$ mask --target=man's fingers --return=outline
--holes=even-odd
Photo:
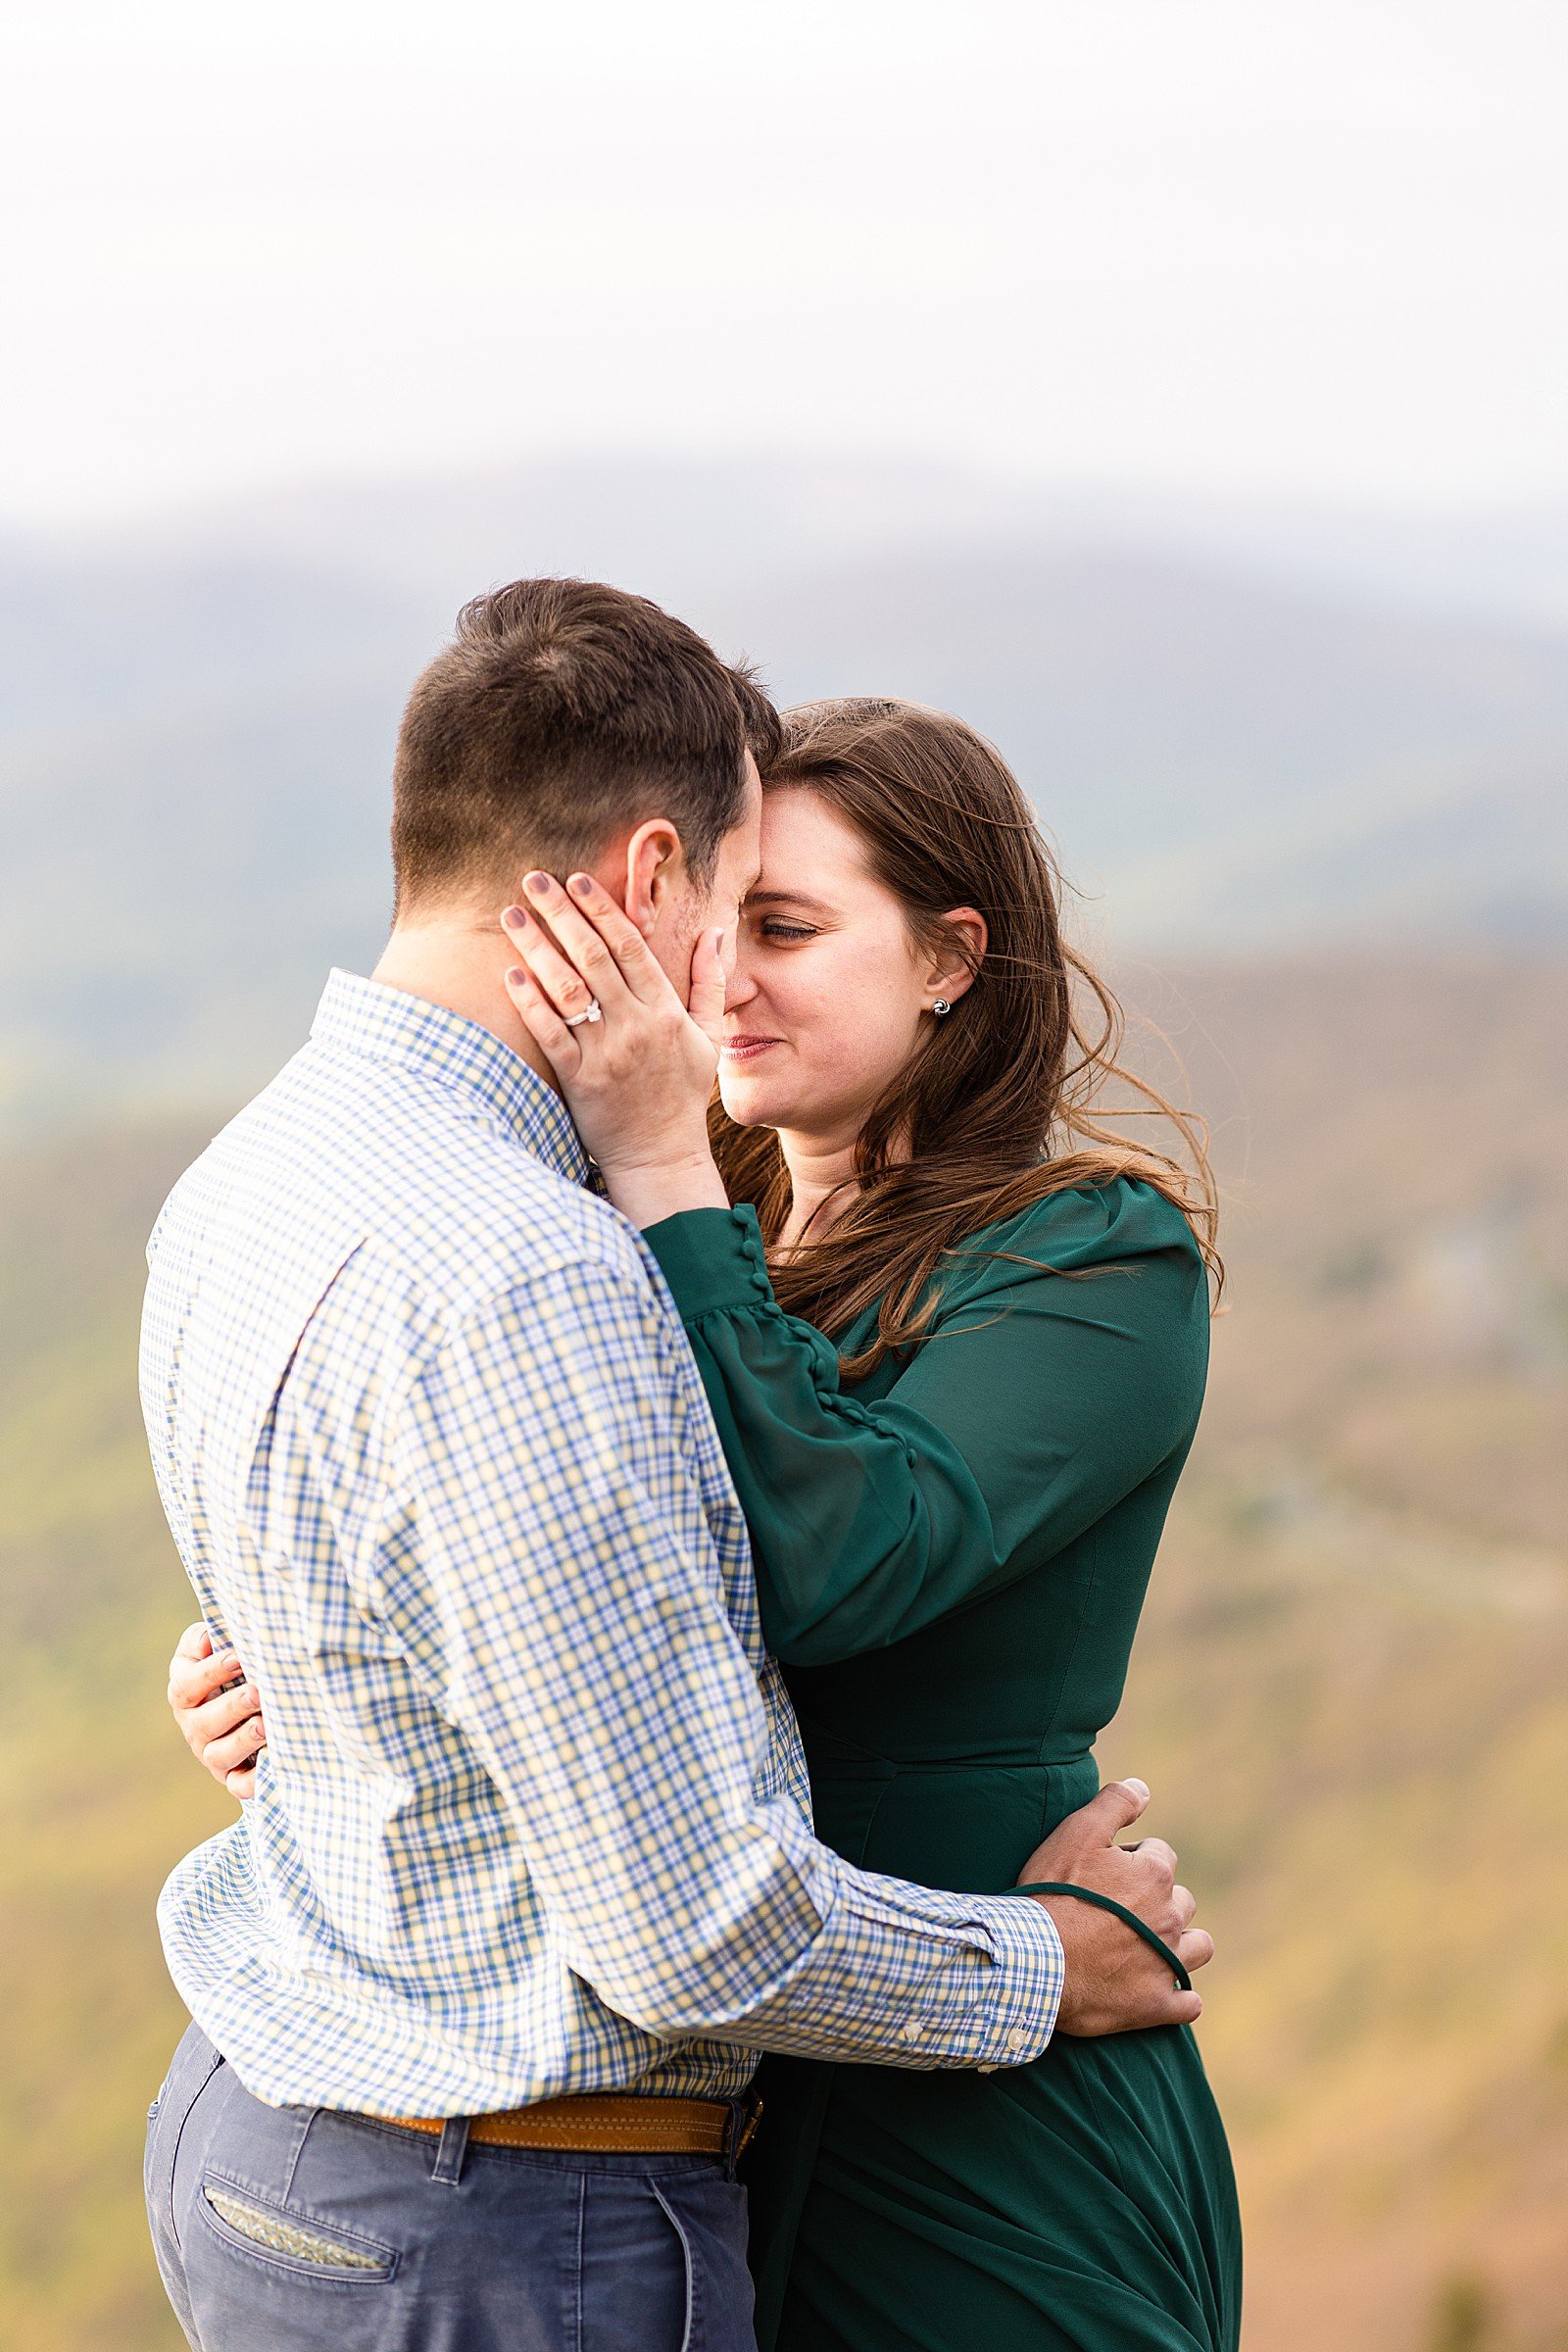
[[[1150,1791],[1147,1785],[1137,1780],[1108,1782],[1076,1817],[1086,1832],[1091,1834],[1095,1841],[1108,1845],[1114,1842],[1119,1832],[1136,1822],[1146,1810],[1150,1801]]]
[[[1196,1897],[1190,1889],[1178,1884],[1172,1890],[1172,1902],[1179,1930],[1184,1932],[1189,1928],[1196,1913],[1197,1905]]]
[[[1087,1874],[1096,1881],[1108,1866],[1117,1884],[1103,1890],[1120,1892],[1137,1864],[1137,1855],[1117,1845],[1118,1835],[1141,1817],[1150,1802],[1150,1790],[1145,1783],[1133,1779],[1106,1783],[1093,1799],[1060,1822],[1030,1858],[1023,1875],[1025,1880],[1075,1882]]]
[[[1211,1936],[1206,1931],[1192,1929],[1180,1936],[1175,1947],[1178,1956],[1190,1973],[1208,1964],[1214,1956],[1214,1944]]]
[[[205,1622],[200,1620],[186,1627],[179,1637],[175,1652],[176,1657],[188,1659],[199,1659],[212,1655],[213,1645],[209,1630]]]
[[[1163,1869],[1173,1880],[1177,1862],[1177,1854],[1164,1838],[1149,1838],[1139,1841],[1136,1847],[1128,1850],[1136,1851],[1141,1860]]]
[[[229,1772],[224,1779],[224,1788],[241,1802],[249,1801],[255,1794],[257,1776],[256,1765],[252,1763]]]

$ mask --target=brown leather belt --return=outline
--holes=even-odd
[[[753,2101],[737,2136],[735,2110],[726,2102],[678,2097],[609,2094],[585,2094],[548,2099],[526,2107],[478,2115],[468,2120],[468,2140],[482,2144],[570,2152],[617,2152],[740,2154],[754,2132],[761,2103]],[[438,2118],[394,2117],[383,2120],[438,2137],[446,2127]]]

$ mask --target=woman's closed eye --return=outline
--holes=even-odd
[[[770,916],[763,919],[760,926],[760,935],[765,939],[787,943],[803,941],[817,935],[815,926],[791,922],[782,917]]]

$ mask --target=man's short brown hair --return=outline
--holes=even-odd
[[[402,719],[395,763],[392,843],[398,906],[466,895],[488,884],[509,892],[528,865],[564,874],[596,861],[609,842],[654,815],[667,817],[677,828],[691,875],[701,885],[711,877],[719,842],[743,814],[747,747],[766,767],[780,743],[777,713],[747,664],[727,665],[696,632],[647,600],[599,583],[543,577],[517,581],[471,600],[459,615],[454,641],[416,680]]]

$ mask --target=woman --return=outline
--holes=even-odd
[[[1090,1107],[1112,1063],[1113,1004],[1060,938],[1055,874],[1023,797],[997,754],[960,721],[893,701],[842,701],[793,711],[764,800],[762,874],[745,908],[728,985],[712,939],[698,948],[689,1016],[619,911],[591,879],[530,876],[531,912],[510,909],[514,1004],[554,1067],[612,1199],[644,1232],[684,1318],[752,1532],[764,1623],[802,1718],[819,1835],[858,1864],[943,1887],[1005,1891],[1043,1836],[1098,1787],[1092,1742],[1117,1707],[1150,1565],[1199,1416],[1206,1363],[1210,1200],[1171,1161],[1118,1143]],[[1058,2038],[1033,2065],[992,2073],[935,2073],[767,2060],[750,2183],[762,2352],[1234,2352],[1239,2329],[1240,2234],[1226,2142],[1189,2029]],[[1073,1014],[1075,981],[1099,1004],[1104,1035],[1088,1043]]]
[[[598,885],[531,877],[536,916],[511,909],[514,1004],[553,1065],[612,1200],[643,1229],[685,1320],[753,1536],[764,1621],[803,1723],[819,1835],[858,1864],[935,1886],[1003,1891],[1045,1832],[1095,1792],[1094,1739],[1115,1710],[1155,1545],[1198,1421],[1205,1372],[1211,1202],[1166,1159],[1117,1144],[1087,1105],[1113,1063],[1075,1024],[1071,983],[1086,979],[1111,1029],[1113,1007],[1060,938],[1055,875],[1022,795],[996,753],[958,720],[891,701],[840,701],[788,713],[784,756],[765,783],[762,875],[747,906],[725,1004],[715,956],[699,954],[690,1018]],[[752,2188],[760,2339],[783,2352],[1223,2352],[1238,2341],[1240,2239],[1229,2154],[1190,2029],[1083,2040],[1060,2036],[1036,2064],[988,2076],[768,2061]],[[703,1023],[721,1033],[718,1104],[707,1111],[714,1057]]]

